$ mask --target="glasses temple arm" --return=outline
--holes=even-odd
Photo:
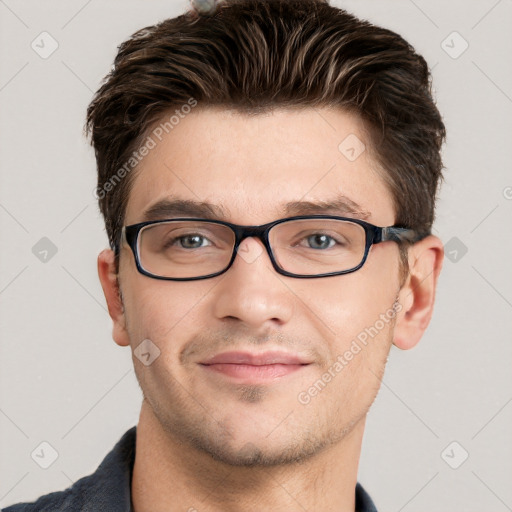
[[[391,227],[382,228],[380,238],[381,242],[387,241],[404,242],[415,243],[429,235],[431,233],[421,233],[415,230],[411,229],[391,226]]]

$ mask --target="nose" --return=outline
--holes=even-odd
[[[230,269],[222,277],[222,281],[214,288],[214,314],[219,319],[236,319],[254,328],[278,327],[288,322],[292,318],[294,308],[293,295],[283,281],[290,278],[279,275],[273,267],[269,256],[261,240],[250,237],[243,240],[240,245],[235,259]]]

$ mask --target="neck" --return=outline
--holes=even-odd
[[[232,466],[215,460],[207,453],[197,450],[163,430],[148,403],[144,400],[137,428],[136,453],[132,479],[132,500],[135,512],[167,512],[171,509],[192,512],[227,512],[272,510],[276,512],[286,511],[319,510],[327,512],[353,512],[355,508],[355,490],[364,423],[364,418],[339,442],[302,462],[274,467],[246,467]]]

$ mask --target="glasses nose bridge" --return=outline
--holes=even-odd
[[[260,226],[234,226],[235,236],[235,246],[238,247],[244,239],[252,237],[257,238],[265,245],[267,245],[266,239],[269,229],[269,225],[264,225]]]
[[[268,237],[268,232],[273,225],[269,224],[258,226],[232,226],[232,228],[235,233],[235,241],[234,252],[238,252],[237,251],[240,245],[245,239],[253,237],[259,239],[263,244],[270,257],[270,249]]]

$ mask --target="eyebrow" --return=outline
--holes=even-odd
[[[163,199],[148,208],[144,213],[144,220],[150,221],[183,216],[197,217],[209,219],[222,219],[227,217],[226,213],[223,207],[206,202],[202,202],[190,200],[176,199]]]
[[[209,203],[209,202],[172,198],[170,199],[163,199],[146,209],[143,215],[145,221],[159,220],[176,217],[192,217],[203,218],[213,220],[226,220],[229,216],[225,208],[221,205]],[[359,205],[345,196],[341,195],[331,200],[324,200],[315,202],[311,201],[295,201],[287,203],[280,208],[280,214],[285,217],[320,214],[340,216],[348,216],[365,220],[371,216],[371,212],[365,210]]]
[[[364,209],[359,205],[344,195],[341,195],[333,199],[315,202],[307,201],[299,201],[287,203],[284,207],[283,211],[284,215],[290,216],[301,215],[328,214],[339,216],[352,216],[363,220],[368,219],[372,213]]]

